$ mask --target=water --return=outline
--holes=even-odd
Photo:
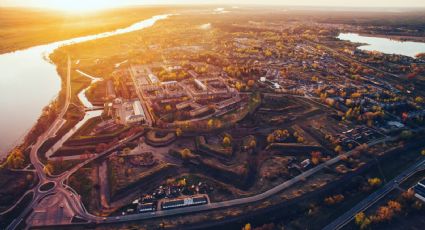
[[[360,46],[357,48],[361,50],[372,51],[376,51],[387,54],[395,54],[407,56],[415,58],[415,55],[425,52],[425,43],[417,42],[406,42],[388,39],[389,38],[374,37],[362,36],[358,34],[352,33],[340,33],[338,38],[342,40],[347,40],[356,43],[363,43],[368,44]]]
[[[159,15],[151,18],[134,24],[128,27],[109,32],[75,38],[71,39],[33,47],[28,49],[0,55],[0,109],[1,113],[0,118],[0,159],[6,156],[6,152],[21,141],[24,136],[32,127],[40,115],[43,107],[56,97],[60,89],[61,83],[55,67],[47,58],[54,50],[62,46],[93,40],[140,30],[154,25],[156,21],[166,19],[169,15]],[[88,102],[84,101],[85,105]]]
[[[90,111],[86,112],[84,118],[80,121],[70,130],[64,135],[47,151],[46,156],[49,158],[58,150],[62,147],[65,142],[75,134],[82,125],[92,118],[100,116],[102,114],[103,110],[93,110],[95,111]],[[80,100],[85,108],[93,108],[93,104],[87,99],[86,95],[86,91],[95,83],[102,80],[102,78],[97,78],[83,72],[79,70],[76,70],[76,72],[92,80],[90,85],[81,91],[78,95],[79,100]],[[63,157],[63,160],[74,159],[78,159],[79,156],[75,156],[71,157]]]

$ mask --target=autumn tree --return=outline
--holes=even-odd
[[[358,225],[360,229],[364,229],[368,228],[368,226],[373,222],[369,219],[371,218],[365,217],[367,216],[363,213],[365,212],[360,212],[355,215],[355,221],[356,225]]]
[[[44,166],[43,170],[46,175],[52,175],[54,171],[54,167],[52,163],[50,162],[49,162]]]
[[[335,152],[339,154],[342,152],[342,146],[341,145],[337,145],[334,149]]]
[[[255,139],[253,139],[249,141],[248,146],[249,149],[254,149],[256,147],[257,143]]]
[[[275,140],[275,136],[273,134],[269,134],[267,137],[267,142],[269,143],[273,143]]]
[[[181,128],[177,128],[175,132],[176,134],[176,136],[180,136],[184,133],[183,132]]]
[[[374,178],[369,178],[368,180],[368,184],[373,187],[377,187],[381,185],[382,183],[381,179],[376,177]]]
[[[241,229],[244,230],[251,230],[252,228],[251,229],[251,225],[252,224],[249,223],[245,224],[245,226]]]
[[[315,165],[319,164],[321,156],[322,156],[321,152],[317,151],[313,151],[312,153],[311,151],[311,161],[313,165]]]
[[[170,112],[172,109],[171,105],[167,104],[165,107],[165,110],[168,112]]]
[[[248,87],[252,88],[254,86],[255,82],[255,81],[251,79],[252,80],[248,80],[247,85]]]
[[[231,143],[231,140],[229,136],[224,136],[223,140],[222,141],[222,145],[225,147],[229,147]]]
[[[181,153],[181,157],[184,159],[188,159],[190,158],[192,154],[190,149],[186,148],[184,149],[179,153]]]
[[[25,159],[24,155],[21,149],[19,148],[14,148],[10,153],[8,157],[7,156],[6,164],[4,165],[8,165],[9,168],[16,169],[22,168],[24,167]]]
[[[325,204],[331,206],[329,205],[333,205],[339,203],[343,201],[345,197],[341,194],[335,194],[337,195],[326,197],[324,200]]]

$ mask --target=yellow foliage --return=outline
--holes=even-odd
[[[380,178],[376,178],[376,177],[374,178],[370,178],[368,179],[368,183],[370,186],[374,186],[375,187],[381,185],[382,182]]]
[[[245,226],[241,229],[244,230],[251,230],[252,228],[251,229],[251,225],[252,224],[249,223],[245,224]]]
[[[181,128],[177,128],[176,131],[175,131],[177,136],[181,136],[183,133],[183,132]]]
[[[269,143],[273,143],[275,140],[275,136],[273,134],[269,134],[267,137],[267,142]]]
[[[231,142],[230,138],[227,136],[224,137],[222,142],[223,146],[230,146]]]

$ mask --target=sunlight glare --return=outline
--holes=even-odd
[[[99,10],[107,8],[111,8],[117,6],[119,6],[118,5],[117,1],[111,0],[61,0],[59,1],[52,1],[50,7],[53,8],[65,11],[74,12],[82,12]]]

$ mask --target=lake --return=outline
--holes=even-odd
[[[415,55],[425,52],[425,43],[417,42],[403,41],[399,41],[386,38],[366,36],[364,36],[354,33],[340,33],[338,38],[342,40],[346,40],[350,41],[354,43],[363,43],[367,45],[362,45],[358,47],[358,49],[368,51],[376,51],[387,54],[395,54],[407,56],[415,58]]]
[[[52,100],[56,98],[61,86],[61,80],[56,70],[56,66],[51,63],[48,57],[54,50],[62,46],[88,41],[131,32],[143,29],[154,25],[156,21],[166,19],[169,15],[159,15],[134,24],[128,27],[109,32],[75,38],[43,45],[37,46],[27,49],[0,55],[0,106],[1,110],[0,123],[0,159],[4,158],[9,150],[19,143],[35,123],[41,114],[43,107],[47,106]]]

